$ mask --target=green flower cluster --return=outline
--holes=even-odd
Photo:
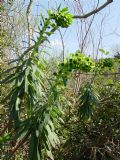
[[[68,8],[66,7],[60,10],[59,8],[57,12],[48,11],[50,12],[48,12],[51,18],[51,19],[55,20],[56,24],[60,27],[65,28],[69,27],[72,23],[73,17],[73,15],[68,12]]]
[[[70,60],[69,58],[66,64],[69,66],[70,70],[78,70],[82,72],[90,72],[94,67],[94,63],[92,59],[88,57],[87,57],[83,54],[78,51],[76,53],[71,55]]]
[[[113,60],[110,58],[106,58],[102,60],[103,67],[111,67],[109,68],[113,67]]]
[[[87,57],[83,54],[78,51],[74,54],[71,54],[69,59],[67,59],[63,62],[65,63],[60,63],[58,67],[58,73],[54,73],[55,76],[65,78],[63,79],[67,79],[68,75],[73,71],[89,72],[95,67],[95,65],[91,58]]]

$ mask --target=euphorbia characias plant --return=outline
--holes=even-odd
[[[69,13],[67,8],[60,9],[60,7],[55,11],[48,11],[48,17],[41,16],[40,26],[38,26],[39,31],[36,39],[34,42],[33,46],[31,46],[20,55],[19,59],[13,60],[11,63],[15,66],[1,73],[1,76],[6,77],[1,80],[0,84],[6,84],[11,83],[11,90],[7,97],[5,98],[9,100],[10,120],[11,125],[14,131],[12,129],[10,134],[14,136],[10,138],[14,140],[16,145],[11,149],[10,153],[6,155],[5,159],[11,158],[20,147],[27,143],[29,144],[29,149],[28,154],[30,160],[34,160],[47,159],[47,157],[53,158],[52,151],[51,153],[52,147],[58,146],[60,142],[58,137],[55,131],[55,127],[59,124],[59,118],[62,113],[60,106],[61,103],[60,100],[62,97],[58,90],[56,81],[48,80],[48,78],[45,74],[45,71],[47,63],[45,59],[38,53],[38,47],[43,43],[48,40],[49,36],[51,36],[59,27],[66,28],[72,23],[72,15]],[[48,84],[46,89],[45,84]]]

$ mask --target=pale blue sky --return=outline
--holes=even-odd
[[[100,48],[105,48],[103,49],[108,50],[111,52],[110,55],[112,55],[112,49],[115,45],[120,45],[120,4],[120,0],[114,0],[114,2],[112,3],[99,13],[96,16],[93,25],[91,29],[91,33],[94,39],[95,46],[96,45],[97,45],[99,40],[100,28],[101,21],[103,20],[102,35],[102,40],[100,46]],[[65,33],[64,39],[65,47],[65,51],[74,52],[78,49],[79,49],[79,45],[78,40],[76,34],[77,29],[78,31],[77,20],[74,20],[72,25],[66,30],[67,29],[61,29],[62,33],[66,32]],[[47,10],[48,6],[48,0],[40,1],[36,0],[36,1],[34,4],[32,15],[35,15],[40,13],[41,11],[43,14],[46,8]],[[59,52],[56,54],[59,54],[62,49],[61,41],[59,33],[56,33],[55,35],[51,37],[51,45],[54,49],[54,51]],[[86,51],[87,54],[93,54],[93,47],[91,43],[92,42],[89,42],[88,47]],[[85,7],[84,9],[89,10],[91,9],[89,4],[91,4],[91,0],[86,0],[83,1],[85,4],[85,1],[86,1]],[[56,5],[56,4],[55,0],[49,0],[49,7],[55,7]],[[99,2],[103,3],[107,0],[102,0]],[[57,4],[63,0],[57,0]],[[72,12],[72,10],[70,7],[70,11]],[[65,1],[69,2],[67,0]],[[71,1],[73,0],[68,0]],[[104,16],[104,21],[103,19]]]

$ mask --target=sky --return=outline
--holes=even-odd
[[[107,51],[110,51],[110,56],[114,55],[112,49],[119,45],[120,45],[120,0],[114,0],[114,2],[112,3],[97,14],[96,15],[91,28],[91,36],[94,42],[96,50],[93,51],[93,41],[92,43],[90,39],[87,45],[87,49],[85,51],[87,55],[91,55],[96,54],[92,52],[96,52],[98,46],[100,35],[100,31],[101,33],[101,39],[99,48],[103,48]],[[77,20],[75,19],[74,18],[73,23],[68,29],[61,29],[61,32],[63,36],[64,34],[64,39],[63,37],[65,48],[65,53],[73,52],[71,53],[73,53],[80,48],[79,45],[77,34],[76,32],[79,30],[79,35],[80,33],[80,24],[79,26],[76,24],[80,23],[79,24],[81,23],[81,20]],[[34,4],[32,12],[32,17],[35,16],[41,12],[44,13],[47,9],[52,7],[55,8],[56,8],[56,4],[58,5],[63,0],[57,0],[57,2],[54,0],[45,0],[41,1],[37,0],[34,3]],[[61,53],[62,51],[62,45],[60,35],[57,31],[55,35],[51,37],[50,42],[51,40],[51,44],[50,44],[54,51],[56,55]],[[91,11],[93,5],[91,2],[91,0],[82,0],[83,2],[84,10],[87,12]],[[71,5],[70,6],[72,0],[68,0],[64,1],[64,7],[65,5],[65,1],[69,8],[70,12],[73,13],[74,11]],[[100,2],[101,4],[107,1],[105,0],[101,0]],[[89,22],[92,17],[91,16],[88,20],[88,22]],[[99,58],[101,56],[100,52],[99,54]],[[102,24],[102,30],[101,27],[101,22]]]

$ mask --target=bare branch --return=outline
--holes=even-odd
[[[104,4],[97,8],[86,14],[82,15],[73,15],[75,16],[72,18],[78,19],[76,18],[82,19],[90,17],[92,15],[97,13],[103,9],[111,3],[114,1],[112,0],[106,0],[108,1],[104,3]]]

